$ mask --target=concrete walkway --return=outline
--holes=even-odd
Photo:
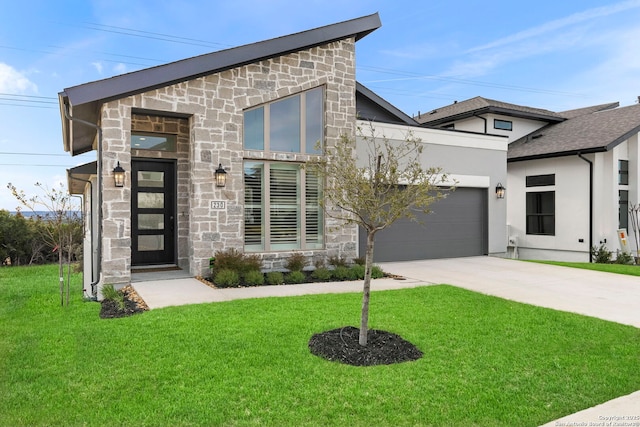
[[[384,271],[402,276],[405,280],[379,279],[372,282],[372,291],[404,288],[436,284],[449,284],[482,293],[520,302],[599,318],[640,328],[640,277],[636,277],[488,257],[470,257],[451,259],[385,263],[380,264]],[[273,286],[249,288],[214,289],[192,278],[182,278],[133,283],[134,288],[152,309],[175,305],[227,301],[237,299],[288,296],[329,293],[362,292],[362,281],[350,282]],[[548,423],[542,427],[580,425],[613,425],[640,425],[640,391],[633,393]]]

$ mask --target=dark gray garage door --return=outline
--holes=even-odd
[[[420,224],[403,218],[389,228],[377,233],[373,261],[382,262],[473,256],[488,254],[487,209],[487,189],[469,188],[459,188],[445,198],[432,205],[433,213],[426,215],[420,214]],[[360,256],[364,257],[366,250],[366,234],[360,229],[359,241]]]

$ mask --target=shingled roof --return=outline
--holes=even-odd
[[[609,109],[616,108],[620,105],[617,101],[613,103],[610,103],[597,105],[593,106],[570,110],[563,111],[558,113],[559,114],[567,119],[575,118],[581,115],[588,114]]]
[[[480,114],[491,113],[499,114],[509,116],[541,120],[553,123],[561,122],[566,119],[562,115],[548,110],[523,106],[485,98],[479,96],[463,101],[454,103],[449,105],[418,116],[413,118],[419,123],[428,126],[436,126],[440,124],[446,123]]]
[[[619,108],[597,109],[594,113],[580,114],[561,123],[548,125],[510,144],[508,150],[507,158],[509,162],[543,158],[555,157],[607,151],[624,141],[636,133],[640,132],[640,104]],[[612,104],[602,104],[611,106]],[[574,112],[579,110],[570,110]]]
[[[194,57],[113,77],[68,88],[58,94],[62,123],[64,149],[74,155],[90,151],[96,134],[96,129],[80,122],[98,123],[100,107],[104,102],[125,97],[249,64],[322,45],[351,37],[359,40],[381,26],[380,17],[376,13],[370,15],[281,37]],[[68,109],[75,120],[71,122],[66,116]]]

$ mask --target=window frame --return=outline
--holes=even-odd
[[[513,122],[508,120],[500,119],[494,119],[494,129],[508,131],[513,131]],[[498,126],[498,123],[503,123],[506,125],[504,126]]]
[[[324,86],[319,86],[314,88],[268,102],[260,105],[254,106],[243,111],[243,149],[251,151],[262,151],[266,153],[291,153],[307,155],[322,155],[325,144],[325,125],[326,121],[325,90]],[[298,107],[296,113],[298,120],[299,128],[295,130],[299,141],[293,141],[298,150],[274,150],[272,140],[275,135],[277,118],[272,116],[272,110],[277,111],[273,106],[281,106],[292,101],[298,99]],[[257,135],[253,122],[249,122],[252,115],[258,116],[258,111],[262,111],[261,120],[262,138],[261,143],[256,144],[257,140],[248,140],[247,138],[250,133],[246,131],[250,129],[252,135]],[[308,141],[312,129],[319,130],[320,147],[316,149],[317,141]],[[318,115],[311,115],[310,112],[318,106],[320,110]],[[320,118],[320,123],[315,123],[314,119]],[[319,98],[314,97],[319,91]],[[315,101],[318,105],[311,105]]]
[[[618,184],[621,185],[629,185],[629,161],[624,159],[619,159],[618,162]]]
[[[136,131],[132,130],[130,140],[130,148],[133,150],[139,150],[148,152],[151,151],[161,152],[176,153],[178,148],[178,139],[176,134],[155,132],[140,131]],[[167,139],[167,141],[171,141],[173,146],[169,149],[165,149],[143,148],[134,146],[134,137],[152,137],[154,138],[163,137]]]
[[[556,209],[555,198],[555,190],[550,190],[546,191],[534,191],[526,192],[525,209],[525,215],[526,235],[555,236],[555,213]],[[551,209],[545,212],[542,198],[542,197],[551,195]],[[549,224],[544,221],[549,218],[553,221]],[[535,211],[530,209],[535,202]],[[545,228],[551,226],[551,231]],[[535,223],[530,221],[535,218]],[[537,200],[531,200],[534,196]]]
[[[628,195],[629,191],[627,190],[619,190],[618,193],[619,215],[619,224],[618,229],[628,229],[629,207],[629,199]]]
[[[315,191],[315,201],[309,198],[311,192],[307,184],[308,178],[311,171],[303,167],[302,163],[255,160],[246,159],[243,166],[245,201],[243,240],[244,250],[248,252],[278,252],[294,250],[312,250],[324,248],[325,217],[321,204],[323,187],[321,179],[317,179],[317,187]],[[277,214],[276,209],[273,180],[275,174],[271,171],[296,170],[296,204],[286,203],[286,194],[283,193],[282,204],[282,213],[291,212],[291,207],[294,206],[296,219],[294,240],[287,242],[284,238],[281,243],[276,242],[279,238],[274,232],[274,218]],[[260,169],[260,202],[259,207],[255,204],[255,199],[247,187],[247,174],[248,168]],[[248,215],[250,211],[253,217],[259,217],[259,224],[251,223],[259,232],[259,236],[255,233],[247,235]],[[315,215],[317,221],[312,224],[308,221]],[[247,237],[251,237],[250,241],[259,243],[247,244]],[[247,203],[249,197],[253,202]]]

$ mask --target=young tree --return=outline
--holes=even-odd
[[[378,135],[371,125],[366,134],[358,128],[359,142],[343,135],[336,147],[331,147],[323,158],[311,163],[311,168],[324,178],[325,183],[323,204],[327,215],[343,221],[348,224],[358,224],[367,234],[366,258],[359,342],[363,347],[367,345],[371,274],[373,264],[374,246],[376,233],[388,227],[400,218],[408,218],[417,221],[416,212],[429,213],[431,204],[444,197],[453,187],[447,183],[447,176],[439,167],[424,167],[421,161],[423,145],[421,140],[409,132],[401,142],[394,142],[382,135]]]
[[[43,241],[56,252],[59,266],[59,278],[61,305],[65,304],[64,256],[66,251],[67,260],[69,265],[73,256],[74,246],[82,228],[82,222],[78,215],[78,206],[73,203],[72,196],[67,192],[62,184],[57,188],[50,188],[40,183],[34,184],[43,191],[44,196],[38,196],[28,197],[23,190],[19,190],[9,182],[7,186],[19,203],[31,211],[40,223],[37,229]],[[67,282],[66,303],[69,303],[69,284]]]

